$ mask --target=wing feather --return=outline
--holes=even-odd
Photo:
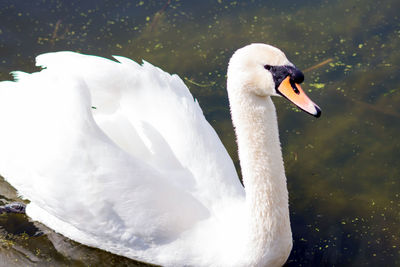
[[[243,191],[231,159],[214,130],[206,120],[199,105],[178,75],[171,75],[144,61],[142,66],[127,58],[115,56],[117,61],[70,52],[46,53],[37,57],[37,65],[43,67],[42,71],[32,74],[16,72],[17,82],[0,82],[0,148],[0,172],[19,192],[32,203],[29,215],[67,236],[84,243],[104,247],[93,243],[111,242],[139,251],[147,249],[150,244],[162,244],[178,238],[185,231],[204,218],[208,218],[218,204],[226,198],[243,198]],[[82,232],[88,237],[82,241]]]

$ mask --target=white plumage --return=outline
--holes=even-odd
[[[30,203],[27,207],[27,214],[33,219],[78,242],[132,258],[167,266],[220,266],[279,265],[285,262],[291,247],[291,235],[288,213],[287,192],[274,108],[269,96],[274,94],[272,76],[264,69],[259,68],[257,64],[291,64],[279,50],[268,45],[254,44],[237,51],[231,61],[228,73],[228,90],[234,124],[237,131],[240,156],[246,189],[246,194],[238,179],[233,163],[214,130],[205,119],[200,108],[178,75],[170,75],[146,62],[140,65],[124,57],[114,57],[117,61],[70,52],[47,53],[36,57],[37,65],[45,69],[32,74],[13,72],[17,82],[0,82],[0,172]],[[266,96],[261,96],[258,92],[265,92]]]

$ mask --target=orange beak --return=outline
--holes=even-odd
[[[289,76],[283,80],[277,89],[278,93],[282,95],[293,103],[298,107],[304,111],[318,118],[321,114],[321,109],[313,102],[312,102],[304,92],[300,86],[300,85],[291,81]]]

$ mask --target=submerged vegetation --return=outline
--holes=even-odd
[[[44,52],[63,50],[70,50],[109,57],[114,54],[128,57],[139,61],[143,58],[169,72],[179,74],[199,101],[207,118],[217,131],[238,167],[235,139],[230,119],[225,83],[227,62],[235,49],[252,42],[264,42],[280,47],[297,67],[304,70],[306,79],[302,87],[323,110],[322,118],[316,120],[303,113],[293,112],[295,108],[282,99],[276,99],[290,198],[291,217],[294,239],[294,248],[287,264],[296,266],[313,264],[344,265],[398,265],[400,261],[400,171],[399,167],[400,151],[400,93],[399,84],[400,40],[399,1],[369,1],[353,0],[320,1],[312,0],[300,2],[292,0],[278,2],[257,0],[239,1],[218,0],[196,1],[163,0],[157,1],[122,1],[100,0],[92,2],[49,0],[16,2],[5,0],[0,3],[0,80],[10,79],[9,72],[15,70],[33,71],[34,56]],[[118,263],[124,266],[136,266],[138,263],[72,242],[40,226],[34,226],[24,215],[12,216],[3,213],[0,217],[0,258],[19,261],[24,264],[73,265],[80,266]],[[4,203],[18,198],[11,189],[6,192],[0,190]],[[0,187],[4,188],[8,186],[3,180]]]

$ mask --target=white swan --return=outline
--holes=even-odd
[[[18,190],[19,194],[30,201],[26,209],[27,215],[66,236],[81,243],[135,259],[167,266],[280,266],[286,261],[292,246],[286,182],[279,140],[276,113],[270,96],[282,94],[309,113],[319,117],[320,109],[306,97],[298,84],[302,82],[303,76],[279,49],[263,44],[252,44],[236,51],[229,63],[227,84],[233,122],[235,126],[245,189],[240,184],[232,162],[216,133],[205,119],[199,106],[178,76],[168,74],[146,62],[142,66],[124,57],[114,57],[118,62],[98,57],[68,52],[48,53],[37,57],[37,64],[45,69],[31,74],[14,72],[17,82],[0,82],[0,174]]]

